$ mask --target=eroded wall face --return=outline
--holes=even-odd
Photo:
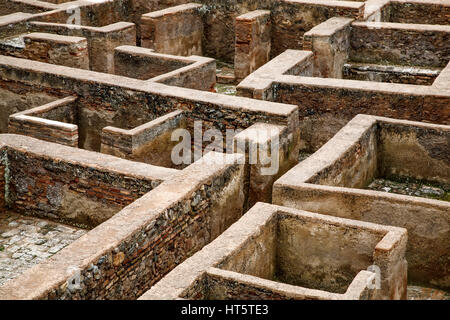
[[[87,228],[92,228],[110,218],[121,209],[152,189],[152,181],[143,180],[136,178],[123,176],[98,170],[94,167],[85,167],[78,165],[54,161],[41,156],[8,150],[8,165],[10,178],[8,186],[8,199],[11,209],[22,214],[49,219]]]
[[[8,119],[11,114],[30,109],[57,100],[58,96],[56,92],[46,91],[34,86],[22,86],[14,82],[10,82],[0,81],[0,133],[8,133]]]
[[[277,219],[271,219],[261,230],[259,234],[253,237],[248,241],[234,254],[227,258],[217,266],[222,269],[250,275],[267,279],[274,279],[277,269]]]
[[[437,1],[432,1],[435,3],[426,3],[424,2],[420,3],[416,2],[391,1],[388,5],[383,8],[384,13],[386,16],[386,22],[421,24],[431,24],[448,25],[449,21],[450,7],[440,3]]]
[[[447,130],[436,128],[436,130],[423,129],[418,126],[394,125],[387,123],[381,123],[379,131],[379,153],[381,176],[387,177],[392,176],[399,176],[410,177],[415,179],[433,181],[446,184],[450,183],[450,132]]]
[[[278,224],[277,253],[277,265],[276,278],[283,282],[309,288],[318,289],[343,294],[358,272],[373,264],[373,251],[377,243],[383,238],[382,234],[369,233],[343,226],[334,226],[312,221],[301,221],[294,218],[280,216]]]

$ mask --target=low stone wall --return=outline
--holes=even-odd
[[[272,56],[274,57],[282,53],[287,49],[294,49],[301,50],[303,47],[303,34],[330,18],[338,16],[352,18],[359,20],[363,20],[365,2],[349,1],[315,0],[284,0],[275,2],[271,12],[272,20]]]
[[[140,24],[141,30],[141,46],[147,48],[154,49],[156,52],[168,54],[185,56],[194,55],[202,55],[202,47],[203,25],[201,18],[198,12],[202,5],[193,3],[189,3],[142,15]]]
[[[0,298],[6,299],[131,299],[139,297],[168,272],[215,238],[242,215],[243,195],[242,186],[243,166],[238,164],[242,155],[222,155],[223,163],[212,162],[207,167],[203,161],[220,154],[211,153],[202,160],[179,172],[153,190],[47,260],[13,280],[0,287]],[[72,285],[76,271],[72,270],[79,270],[80,281],[78,288]]]
[[[237,95],[256,99],[272,101],[274,98],[272,85],[273,79],[280,75],[312,76],[314,68],[313,61],[313,53],[309,51],[287,50],[264,65],[241,81],[237,87]]]
[[[7,166],[5,178],[8,192],[5,200],[9,208],[21,214],[45,218],[87,228],[93,228],[110,218],[124,207],[151,190],[163,181],[167,179],[178,171],[169,169],[131,162],[107,155],[101,155],[91,152],[51,143],[27,137],[15,135],[0,135],[1,142],[7,146],[6,155],[2,161]]]
[[[11,13],[6,15],[0,16],[0,37],[1,39],[14,36],[21,33],[25,33],[27,30],[27,23],[29,19],[33,17],[33,15],[29,13],[17,12]]]
[[[120,46],[115,49],[115,74],[138,79],[152,81],[169,85],[194,89],[208,91],[213,89],[216,82],[216,64],[214,59],[196,56],[183,57],[156,53],[151,49],[129,46]]]
[[[266,10],[257,10],[241,15],[236,18],[235,32],[236,32],[235,48],[234,69],[236,79],[239,81],[243,79],[248,75],[270,60],[271,32],[270,11]]]
[[[120,46],[115,48],[114,63],[114,74],[142,80],[147,80],[173,71],[191,65],[194,61],[179,56],[175,56],[157,53],[153,49],[149,49],[132,46]]]
[[[62,36],[45,33],[31,33],[20,37],[0,42],[0,54],[44,62],[54,64],[62,65],[75,68],[89,69],[89,60],[87,40],[80,37]]]
[[[432,85],[434,81],[439,75],[441,70],[439,69],[434,69],[418,68],[403,66],[398,66],[382,65],[358,63],[351,62],[349,63],[345,63],[342,68],[342,78],[346,79],[357,80],[382,82],[408,84],[421,85]]]
[[[349,60],[356,62],[382,64],[411,65],[425,67],[445,67],[450,59],[450,26],[432,25],[401,24],[378,22],[353,22],[351,31]]]
[[[388,22],[420,24],[430,24],[449,25],[450,3],[448,0],[390,0],[388,5],[383,8],[384,13],[387,17],[384,21]]]
[[[408,243],[406,255],[408,263],[408,276],[410,283],[449,289],[448,272],[449,258],[448,254],[450,225],[450,204],[444,201],[359,189],[367,186],[372,177],[395,175],[448,183],[450,179],[444,172],[449,172],[448,149],[450,141],[450,127],[363,115],[359,115],[352,120],[318,151],[289,171],[275,182],[273,192],[273,203],[329,215],[408,228]]]
[[[340,17],[336,17],[328,20],[313,28],[304,34],[303,50],[313,51],[314,55],[314,71],[313,76],[320,77],[342,78],[342,71],[344,64],[348,58],[350,43],[349,39],[351,30],[350,24],[354,19]]]
[[[56,9],[57,7],[56,5],[48,2],[33,0],[0,0],[0,15],[5,15],[18,12],[29,13],[38,13],[50,10]]]
[[[90,150],[99,151],[101,144],[101,130],[107,126],[113,126],[125,129],[131,129],[178,109],[185,111],[189,124],[193,124],[194,120],[202,120],[204,128],[216,128],[226,135],[226,129],[245,129],[257,122],[263,122],[287,126],[292,133],[297,128],[298,116],[296,106],[255,100],[239,97],[233,97],[202,91],[164,85],[156,82],[139,80],[112,75],[102,74],[86,70],[79,70],[75,74],[70,67],[57,66],[10,57],[0,56],[0,87],[6,87],[8,96],[11,90],[39,92],[43,94],[52,93],[62,96],[73,95],[78,96],[78,124],[80,147]],[[16,103],[21,98],[15,96],[11,97],[6,97]],[[194,128],[188,128],[192,133]]]
[[[140,300],[155,299],[221,299],[242,298],[276,299],[284,296],[294,299],[406,299],[406,262],[404,257],[407,239],[406,230],[402,228],[391,227],[333,217],[266,204],[258,203],[239,220],[208,246],[176,268],[142,296]],[[365,269],[374,265],[379,266],[381,270],[380,289],[370,289],[370,277],[375,275]],[[311,268],[313,262],[315,267]]]
[[[248,199],[245,208],[250,208],[258,201],[270,203],[272,196],[272,186],[274,181],[298,162],[299,142],[299,135],[297,130],[294,134],[284,126],[280,126],[261,123],[257,123],[234,136],[235,151],[246,155],[246,191],[248,188]]]
[[[351,119],[359,113],[388,116],[394,118],[428,122],[440,124],[450,124],[450,115],[446,110],[450,100],[450,93],[448,89],[449,77],[449,67],[444,68],[431,86],[384,83],[342,79],[310,77],[314,66],[307,67],[303,64],[312,64],[312,59],[307,57],[308,51],[297,51],[293,50],[279,56],[247,77],[238,85],[237,90],[238,95],[260,99],[298,105],[302,148],[306,151],[315,151],[326,142]],[[303,70],[308,72],[296,72],[294,76],[284,70],[286,65],[304,65],[299,71]],[[417,109],[418,104],[421,108]]]
[[[124,45],[136,45],[136,29],[134,23],[123,22],[119,22],[109,25],[101,27],[90,27],[79,25],[73,25],[43,22],[32,22],[28,25],[30,30],[36,32],[42,32],[51,33],[59,35],[83,37],[87,39],[89,55],[89,69],[95,71],[109,73],[114,73],[114,49],[119,46]]]
[[[102,139],[101,152],[136,161],[167,167],[175,167],[171,157],[173,148],[179,141],[171,141],[172,133],[177,129],[187,127],[185,116],[182,111],[175,111],[131,130],[125,130],[113,127],[105,127],[102,131]]]
[[[45,105],[14,114],[9,117],[8,128],[8,133],[25,135],[47,141],[57,143],[74,147],[78,147],[78,127],[75,123],[77,118],[77,97],[68,97]]]

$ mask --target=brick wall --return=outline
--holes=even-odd
[[[203,24],[198,11],[201,5],[193,3],[176,6],[166,9],[145,14],[142,16],[140,25],[141,29],[141,45],[146,48],[151,48],[160,53],[188,56],[189,55],[202,55],[202,47]]]
[[[77,105],[75,97],[68,97],[48,104],[11,115],[8,122],[8,133],[21,134],[44,140],[74,147],[78,147],[78,127],[75,123],[77,122]]]
[[[240,155],[227,155],[224,163],[205,166],[202,162],[195,163],[126,208],[112,218],[62,250],[51,259],[44,262],[36,268],[27,270],[24,274],[0,288],[0,296],[16,299],[130,299],[138,297],[178,264],[218,236],[232,223],[242,215],[243,196],[242,191],[242,165],[237,165]],[[71,267],[78,267],[81,272],[81,285],[79,289],[74,290],[67,286],[72,279],[66,268]],[[42,280],[37,284],[31,285],[27,283],[38,276]],[[48,269],[54,271],[50,275]]]
[[[61,35],[83,37],[87,39],[90,62],[89,69],[94,71],[110,73],[114,73],[114,50],[117,46],[124,45],[136,45],[136,29],[134,24],[126,22],[119,22],[101,27],[89,27],[78,25],[71,25],[43,22],[31,22],[29,29],[36,32],[46,32]]]
[[[270,11],[264,10],[260,10],[247,13],[236,18],[235,32],[236,32],[234,65],[235,69],[235,76],[238,80],[242,80],[249,74],[270,60],[271,32]]]
[[[254,100],[240,97],[233,97],[207,92],[176,87],[112,75],[103,76],[86,70],[79,70],[75,75],[71,69],[60,66],[50,69],[48,65],[34,62],[31,66],[28,61],[10,57],[0,57],[0,73],[4,79],[14,79],[14,81],[0,80],[0,86],[12,87],[18,90],[31,90],[43,92],[54,92],[64,96],[71,95],[78,95],[78,124],[80,147],[90,150],[100,150],[101,140],[101,129],[107,126],[113,126],[125,129],[131,129],[177,109],[186,111],[189,124],[193,124],[193,120],[203,120],[203,126],[209,128],[214,127],[220,130],[225,137],[227,128],[246,128],[257,122],[263,122],[286,125],[290,130],[294,130],[298,116],[296,106]],[[193,133],[193,128],[188,129]]]
[[[407,24],[401,25],[389,23],[369,22],[353,22],[352,26],[350,44],[351,48],[349,57],[351,61],[357,62],[405,65],[428,67],[445,67],[450,59],[450,26],[430,25],[421,25]]]
[[[143,176],[136,173],[145,168],[137,164],[130,165],[127,161],[106,155],[100,157],[92,152],[76,149],[31,138],[13,135],[8,135],[1,138],[12,144],[20,142],[27,147],[27,151],[11,148],[7,150],[8,168],[10,178],[8,182],[9,196],[8,201],[12,209],[23,214],[50,219],[83,227],[92,228],[108,219],[121,209],[152,189],[176,171],[171,169],[147,166],[148,173]],[[118,170],[114,168],[121,162],[124,169]],[[55,154],[59,155],[57,159],[53,158]]]
[[[112,127],[105,127],[102,131],[102,139],[101,152],[136,161],[167,167],[174,167],[171,157],[172,149],[179,141],[171,141],[172,132],[180,128],[186,128],[186,121],[185,116],[182,111],[175,111],[131,130],[124,130]]]
[[[316,26],[332,17],[339,16],[352,18],[360,20],[363,18],[364,10],[364,3],[353,1],[320,1],[320,3],[312,0],[287,0],[283,1],[276,1],[272,9],[272,57],[276,56],[288,49],[294,49],[301,50],[303,47],[303,34]]]
[[[354,19],[339,17],[334,17],[315,27],[306,33],[304,35],[303,50],[309,50],[314,52],[314,76],[323,77],[342,78],[342,72],[343,66],[348,57],[350,42],[350,24]]]
[[[432,24],[449,25],[450,7],[450,3],[447,1],[431,0],[391,0],[388,6],[384,8],[388,13],[388,19],[386,22],[404,23],[423,24]]]

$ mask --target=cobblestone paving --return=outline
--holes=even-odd
[[[372,190],[381,191],[399,194],[415,196],[435,199],[439,200],[450,201],[450,185],[441,185],[443,186],[436,185],[426,182],[415,180],[405,180],[395,179],[396,181],[385,179],[375,179],[367,188]]]
[[[41,219],[23,216],[10,211],[4,211],[0,213],[0,285],[11,279],[16,277],[32,266],[41,262],[50,257],[89,231],[56,223]]]
[[[431,288],[422,287],[416,286],[408,286],[407,289],[408,300],[450,300],[450,293],[448,292],[443,291]]]

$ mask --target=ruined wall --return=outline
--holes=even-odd
[[[179,143],[171,140],[172,134],[176,129],[182,129],[187,127],[186,118],[182,111],[175,111],[164,116],[158,118],[134,129],[127,131],[112,127],[105,127],[102,131],[102,137],[101,152],[132,160],[151,164],[166,167],[172,167],[176,166],[173,162],[171,157],[173,148]]]
[[[378,161],[380,157],[378,153],[378,132],[374,120],[369,118],[367,121],[357,116],[335,135],[336,140],[342,139],[335,147],[333,154],[329,154],[330,150],[326,148],[319,149],[316,156],[323,156],[323,159],[330,159],[325,169],[314,174],[305,182],[324,185],[339,186],[343,186],[351,188],[362,188],[368,185],[374,178],[378,176],[379,166]],[[345,141],[346,137],[360,135],[358,139]],[[332,156],[336,156],[335,160]]]
[[[87,42],[85,38],[64,36],[42,33],[30,33],[16,39],[17,44],[9,45],[9,41],[0,42],[0,54],[33,60],[76,68],[89,69],[89,58]]]
[[[351,119],[358,114],[365,114],[380,115],[400,119],[414,120],[442,124],[450,123],[450,115],[446,110],[449,99],[448,94],[442,91],[433,90],[426,86],[380,83],[346,80],[306,78],[284,76],[273,85],[274,94],[276,102],[295,104],[299,106],[300,124],[300,129],[303,133],[302,138],[306,150],[315,151],[326,142]],[[420,104],[421,108],[417,108]]]
[[[386,21],[387,22],[421,24],[434,24],[449,25],[450,5],[447,1],[431,0],[391,0],[387,6],[382,9],[386,12],[385,14],[389,17]]]
[[[450,59],[450,26],[404,24],[400,26],[398,24],[371,22],[353,22],[352,26],[350,42],[351,49],[349,59],[356,62],[405,65],[409,65],[427,67],[445,67]]]
[[[9,202],[12,209],[23,214],[50,219],[87,228],[92,228],[105,221],[125,206],[131,203],[160,183],[162,179],[143,179],[132,174],[108,172],[101,168],[84,163],[57,162],[33,152],[22,152],[14,150],[8,150],[8,164],[10,174],[9,191]],[[71,149],[61,149],[65,147],[55,146],[55,150],[60,150],[73,153]],[[80,158],[89,154],[80,150]],[[116,159],[105,156],[104,160],[115,161]]]
[[[450,131],[448,126],[436,126],[432,128],[402,124],[393,122],[389,123],[385,122],[381,122],[379,126],[379,142],[380,175],[385,177],[394,176],[402,176],[409,177],[421,180],[434,181],[442,183],[450,183]]]
[[[272,186],[275,180],[287,171],[298,162],[298,154],[300,146],[300,139],[298,130],[292,132],[283,126],[279,126],[262,123],[256,123],[234,136],[235,152],[241,153],[246,155],[246,178],[245,183],[248,188],[248,199],[245,208],[249,208],[258,202],[265,202],[270,203],[272,196]]]
[[[421,85],[432,85],[435,79],[439,76],[440,68],[427,69],[423,68],[417,68],[405,66],[377,65],[351,62],[343,65],[342,70],[342,78],[355,80],[370,81],[395,83]]]
[[[0,15],[6,15],[17,12],[30,13],[38,13],[53,9],[57,6],[51,3],[42,1],[29,1],[23,2],[25,1],[4,0],[0,0]]]
[[[277,269],[278,240],[277,233],[278,222],[276,218],[273,218],[264,225],[259,232],[257,232],[248,239],[242,245],[235,253],[227,257],[217,265],[218,268],[235,272],[242,273],[266,279],[274,280]]]
[[[237,17],[235,26],[236,38],[235,43],[234,72],[235,76],[239,81],[243,79],[248,75],[270,60],[271,32],[270,11],[266,10],[257,10]]]
[[[15,113],[33,108],[54,101],[58,99],[58,93],[51,90],[44,90],[32,87],[24,87],[14,82],[4,81],[0,81],[0,133],[8,133],[8,120],[10,115]]]
[[[13,114],[9,117],[8,128],[8,133],[26,135],[43,140],[62,144],[75,147],[78,147],[78,132],[77,119],[78,107],[75,97],[68,97],[45,105],[28,110]]]
[[[448,252],[449,245],[450,219],[448,202],[353,188],[350,184],[337,185],[335,181],[325,179],[321,181],[315,177],[326,176],[347,152],[355,152],[351,149],[363,133],[353,130],[359,126],[353,121],[355,128],[345,127],[317,152],[299,164],[274,183],[273,203],[324,214],[388,225],[399,226],[408,229],[408,242],[406,256],[408,263],[408,278],[410,283],[443,288],[449,288],[447,271],[449,263]],[[417,175],[421,178],[432,179],[437,171],[442,170],[442,155],[448,154],[439,150],[447,150],[448,135],[437,126],[378,117],[374,117],[379,137],[377,158],[378,166],[383,169],[380,174],[388,173]],[[370,122],[374,120],[367,116],[358,116]],[[363,171],[355,172],[355,176],[363,176]],[[392,164],[393,168],[390,172],[385,166]],[[397,141],[403,141],[404,147],[400,145]],[[427,137],[421,141],[419,137]],[[386,161],[382,158],[386,154]],[[433,176],[424,176],[429,173]]]
[[[364,3],[347,1],[343,2],[339,1],[322,1],[318,3],[314,1],[303,0],[287,0],[283,1],[276,1],[272,10],[272,57],[276,56],[288,49],[294,49],[301,50],[303,47],[303,34],[316,26],[332,17],[339,16],[357,19],[362,19],[364,11]]]
[[[331,227],[318,221],[300,221],[296,218],[280,215],[278,220],[277,261],[276,280],[283,282],[304,287],[338,293],[345,293],[348,287],[360,270],[364,270],[374,263],[374,250],[376,245],[383,238],[383,234],[364,232],[344,226],[335,226]]]
[[[205,91],[210,91],[214,92],[216,81],[216,63],[214,59],[197,56],[190,56],[189,59],[192,59],[193,64],[156,77],[151,79],[152,81],[172,86],[187,88]]]
[[[55,255],[52,262],[47,261],[0,288],[1,297],[39,299],[130,299],[138,297],[177,265],[215,238],[242,215],[242,165],[237,164],[239,155],[228,155],[223,164],[213,164],[206,167],[202,162],[197,162],[174,176],[135,202],[82,238],[76,241]],[[71,280],[65,269],[71,266],[81,269],[82,284],[80,290],[70,290],[67,282]],[[38,284],[27,285],[38,276],[46,279]],[[50,276],[49,267],[53,271]]]
[[[404,257],[408,235],[404,229],[352,221],[263,203],[258,203],[241,218],[210,244],[177,267],[141,297],[140,300],[155,299],[201,299],[239,297],[246,299],[255,297],[270,298],[273,292],[272,299],[281,296],[288,296],[292,299],[406,299],[406,261]],[[366,287],[370,273],[364,269],[372,263],[380,267],[382,275],[381,289],[368,292]],[[323,262],[324,268],[334,274],[325,275],[321,274],[310,282],[294,283],[285,283],[293,278],[309,277],[308,272],[301,272],[308,268],[308,264],[314,264],[314,271],[320,272],[322,265],[317,266]],[[346,281],[345,289],[339,288],[342,293],[329,292]],[[211,275],[220,281],[208,282]],[[290,272],[291,278],[280,272]],[[297,232],[302,236],[297,238]]]
[[[203,120],[203,128],[209,128],[214,127],[220,130],[225,137],[227,128],[246,128],[257,122],[264,122],[285,125],[293,132],[298,116],[295,106],[278,104],[237,97],[232,97],[206,92],[174,87],[111,75],[101,76],[85,70],[80,70],[75,74],[68,68],[57,66],[50,71],[46,65],[35,62],[31,65],[27,61],[9,57],[0,57],[3,62],[9,61],[0,66],[0,78],[5,79],[14,79],[18,82],[0,81],[0,85],[18,90],[31,90],[39,92],[52,91],[63,96],[72,95],[78,96],[79,113],[78,124],[80,146],[89,150],[100,150],[101,140],[101,129],[107,126],[113,126],[125,129],[131,129],[177,109],[188,111],[189,124],[193,124],[193,120]],[[98,77],[94,85],[94,75]],[[190,133],[194,128],[189,127]]]
[[[88,44],[89,60],[89,69],[95,71],[109,73],[114,73],[114,49],[119,46],[124,45],[136,45],[136,29],[134,24],[125,22],[119,22],[99,28],[74,25],[40,22],[31,22],[29,28],[32,32],[43,32],[61,35],[81,37],[86,38]]]
[[[151,50],[138,47],[128,46],[120,46],[115,49],[114,62],[114,74],[129,77],[137,79],[146,80],[178,69],[192,64],[192,62],[187,60],[183,60],[174,56],[155,53]]]
[[[350,42],[351,23],[353,20],[349,18],[338,17],[334,17],[308,31],[304,35],[303,50],[314,51],[314,70],[313,75],[317,77],[323,77],[342,78],[342,71],[344,64],[347,60],[349,52]]]
[[[166,9],[145,14],[142,16],[140,24],[141,30],[141,46],[147,48],[153,49],[157,52],[161,53],[186,56],[193,55],[202,55],[202,47],[203,25],[201,18],[198,11],[201,5],[193,3],[177,6]]]

